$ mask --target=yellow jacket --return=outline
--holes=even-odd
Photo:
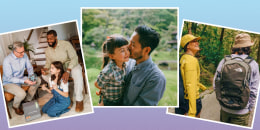
[[[200,76],[200,67],[198,61],[194,56],[186,54],[185,54],[181,57],[180,61],[181,67],[180,65],[181,73],[182,77],[184,86],[184,94],[185,92],[184,98],[189,100],[189,108],[188,115],[194,117],[196,116],[196,109],[197,111],[196,104],[196,99],[200,98],[199,97],[199,89],[206,90],[206,87],[199,82]]]

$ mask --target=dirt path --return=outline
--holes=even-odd
[[[215,121],[220,121],[220,108],[221,110],[219,103],[216,98],[216,95],[213,89],[214,88],[210,88],[210,89],[205,91],[200,94],[200,95],[202,99],[202,105],[201,118]],[[249,124],[253,123],[252,122],[253,117],[254,113],[252,112],[249,119]],[[174,113],[174,108],[170,108],[168,109],[170,113]]]
[[[217,121],[220,121],[220,106],[216,98],[215,92],[211,89],[206,91],[201,94],[202,100],[202,105],[201,118]]]

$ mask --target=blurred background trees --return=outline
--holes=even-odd
[[[171,39],[171,33],[177,30],[177,9],[87,9],[83,10],[82,17],[83,23],[82,27],[83,33],[83,44],[90,45],[93,43],[95,44],[97,48],[101,48],[102,43],[105,41],[106,37],[112,34],[118,34],[122,35],[128,39],[129,39],[135,28],[139,25],[146,25],[154,29],[159,32],[161,36],[160,49],[164,48],[169,40]]]
[[[201,82],[207,86],[211,86],[212,84],[213,77],[214,75],[219,62],[226,55],[230,55],[231,53],[231,49],[233,45],[235,40],[235,36],[240,33],[247,33],[251,36],[251,40],[255,43],[251,48],[251,52],[250,56],[254,58],[258,63],[259,65],[260,61],[260,50],[259,46],[260,40],[260,35],[258,34],[250,33],[237,30],[219,27],[203,24],[193,22],[185,21],[184,22],[182,33],[182,36],[189,33],[192,34],[196,36],[200,36],[202,39],[199,41],[201,50],[197,55],[200,64],[201,70]],[[183,50],[180,49],[180,55],[183,54]]]

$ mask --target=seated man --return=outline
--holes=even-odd
[[[57,33],[55,30],[51,30],[47,32],[47,40],[49,47],[45,50],[46,58],[46,63],[44,67],[41,72],[42,72],[42,78],[46,81],[48,81],[50,74],[45,73],[50,69],[50,66],[53,61],[59,61],[63,63],[63,66],[65,71],[62,76],[63,83],[67,83],[70,75],[71,75],[74,81],[74,86],[76,98],[76,109],[75,107],[76,112],[80,112],[83,111],[83,83],[82,68],[78,62],[78,57],[75,50],[69,42],[57,39]]]
[[[22,42],[14,42],[13,47],[13,52],[6,57],[5,58],[3,62],[3,81],[4,91],[8,92],[14,95],[13,109],[14,109],[16,114],[21,115],[25,114],[24,113],[22,109],[20,107],[21,102],[25,99],[25,101],[31,101],[35,95],[36,91],[40,84],[40,79],[38,79],[34,82],[29,80],[28,78],[24,76],[24,71],[26,68],[29,75],[35,74],[34,73],[33,68],[31,64],[27,55],[25,54],[24,45]],[[28,94],[20,87],[23,85],[29,85],[30,87],[28,93]]]

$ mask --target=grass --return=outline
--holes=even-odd
[[[159,102],[158,106],[176,106],[177,104],[177,70],[163,70],[163,72],[166,78],[166,89],[162,98]]]
[[[91,93],[93,106],[97,106],[98,104],[99,98],[100,97],[96,95],[96,91],[98,91],[98,89],[94,86],[94,82],[95,82],[100,71],[100,69],[92,68],[88,69],[87,70],[87,71],[89,83]]]
[[[101,70],[102,61],[101,58],[101,52],[97,50],[86,45],[83,45],[84,55],[85,59],[85,63],[87,70],[88,79],[92,97],[93,106],[98,106],[99,96],[96,95],[96,91],[98,90],[94,85],[95,80],[96,82],[97,77]],[[171,70],[169,70],[162,68],[161,68],[166,78],[166,89],[162,98],[159,102],[158,106],[176,106],[177,104],[177,73],[176,64],[169,64],[170,67],[175,69]],[[171,60],[175,60],[174,56],[173,58],[170,52],[162,51],[159,52],[155,52],[155,54],[152,53],[152,58],[155,63],[157,63],[157,61]]]
[[[177,51],[170,51],[172,52],[166,51],[158,51],[156,50],[151,53],[152,59],[154,62],[159,61],[173,60],[177,60]]]

